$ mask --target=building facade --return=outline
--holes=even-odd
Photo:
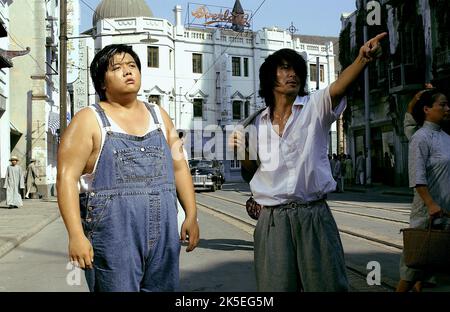
[[[403,132],[403,119],[408,104],[414,94],[424,87],[425,82],[431,82],[434,86],[449,91],[450,67],[449,21],[450,3],[446,0],[414,0],[410,1],[394,0],[379,1],[381,5],[381,25],[368,26],[369,38],[383,31],[388,31],[389,37],[382,42],[384,56],[369,67],[370,124],[370,138],[372,173],[371,171],[372,182],[408,186],[408,141]],[[347,151],[354,156],[360,151],[366,154],[365,125],[364,81],[362,77],[354,86],[349,97],[348,108],[344,114],[343,128],[347,138]],[[344,68],[351,63],[363,42],[363,28],[366,18],[363,0],[357,0],[357,11],[351,14],[342,16],[342,28],[340,38],[340,62]],[[390,158],[391,169],[387,160],[386,155]],[[389,175],[395,178],[388,180]]]
[[[259,108],[266,105],[258,95],[259,83],[259,68],[267,56],[282,48],[291,48],[296,50],[307,60],[308,68],[307,89],[314,93],[317,79],[319,89],[325,88],[336,79],[336,69],[334,47],[339,38],[306,37],[294,35],[283,29],[272,27],[254,31],[247,27],[224,26],[224,18],[220,27],[206,27],[214,23],[203,13],[207,11],[212,14],[214,9],[199,5],[189,6],[186,13],[179,4],[173,9],[175,24],[163,19],[154,17],[151,10],[143,0],[134,2],[134,7],[118,0],[104,0],[98,6],[93,19],[93,28],[85,33],[91,35],[94,51],[87,48],[85,52],[91,56],[107,45],[114,43],[130,44],[139,56],[142,63],[142,86],[138,96],[142,100],[155,102],[166,110],[172,119],[176,129],[187,134],[186,145],[191,158],[206,158],[223,160],[225,177],[227,181],[240,180],[240,163],[227,154],[226,149],[227,126],[234,125]],[[202,24],[183,24],[182,19],[184,13],[191,19],[203,20]],[[91,86],[89,92],[82,91],[83,81],[73,96],[87,97],[93,90]],[[148,37],[158,41],[148,44]],[[78,91],[84,94],[75,95]]]
[[[0,185],[1,189],[0,194],[0,201],[5,200],[5,194],[3,190],[4,179],[7,167],[9,165],[10,151],[10,138],[9,134],[11,129],[9,114],[10,109],[9,100],[9,69],[12,65],[11,60],[9,60],[5,53],[9,47],[8,35],[9,25],[9,6],[8,2],[0,1],[0,48],[2,52],[0,55]]]
[[[52,116],[59,116],[58,41],[59,9],[57,0],[25,0],[21,1],[14,1],[10,6],[10,50],[17,50],[29,48],[29,55],[16,60],[10,74],[10,91],[11,123],[17,131],[11,133],[11,153],[18,157],[21,165],[25,168],[32,158],[36,159],[40,178],[36,181],[39,189],[39,193],[46,196],[55,194],[54,185],[56,181],[56,157],[58,140],[56,119],[52,120]]]

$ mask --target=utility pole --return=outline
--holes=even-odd
[[[60,44],[60,61],[59,65],[60,91],[60,136],[62,136],[67,126],[67,0],[60,0],[60,34],[59,38]]]
[[[369,65],[364,70],[364,91],[365,113],[365,136],[366,158],[366,185],[372,185],[371,172],[371,145],[370,147],[371,140],[370,117],[370,107],[369,84]],[[363,31],[364,43],[366,43],[368,39],[368,35],[367,18],[364,23]],[[364,0],[365,5],[364,10],[367,6],[367,0]]]

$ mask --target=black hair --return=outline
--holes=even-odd
[[[132,49],[132,47],[122,44],[112,44],[105,47],[100,51],[96,54],[90,66],[90,72],[93,83],[96,91],[101,101],[107,101],[106,94],[104,90],[105,75],[107,71],[113,60],[113,57],[118,54],[127,53],[132,56],[140,72],[141,70],[141,64],[140,60],[138,56]]]
[[[435,89],[431,89],[427,90],[421,94],[419,99],[413,108],[412,115],[419,126],[422,126],[425,120],[425,116],[424,107],[432,107],[434,102],[435,102],[440,95],[444,95],[444,93],[434,88]]]
[[[308,94],[305,90],[307,73],[307,67],[306,62],[303,57],[294,50],[286,48],[277,51],[266,58],[263,64],[261,65],[259,73],[260,85],[259,96],[265,100],[266,105],[273,109],[274,103],[274,97],[273,90],[277,82],[277,70],[278,66],[286,62],[293,68],[300,81],[300,89],[298,93],[299,96],[304,96]]]

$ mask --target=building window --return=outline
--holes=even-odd
[[[203,99],[198,99],[198,98],[193,100],[193,113],[195,118],[202,118],[203,116]]]
[[[310,81],[317,81],[317,79],[316,64],[310,64]],[[324,82],[324,65],[320,65],[320,82]]]
[[[244,69],[244,77],[249,77],[249,60],[248,58],[244,58],[244,63],[243,61]]]
[[[241,164],[239,160],[233,159],[235,160],[231,160],[230,163],[230,169],[239,169],[241,168]]]
[[[159,106],[160,106],[161,102],[160,97],[160,95],[150,95],[148,99],[149,103],[154,103]]]
[[[250,102],[248,101],[246,101],[244,107],[244,118],[250,117],[249,116],[250,108]]]
[[[194,53],[193,52],[192,57],[193,73],[202,73],[202,54],[198,54]]]
[[[148,67],[157,68],[159,68],[159,48],[157,47],[148,47]]]
[[[216,89],[220,89],[220,72],[216,72]]]
[[[232,76],[241,76],[241,58],[239,57],[232,57]]]
[[[241,120],[241,110],[242,102],[240,101],[233,101],[232,105],[233,115],[233,120]]]

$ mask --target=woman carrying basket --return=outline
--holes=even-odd
[[[442,122],[450,117],[447,97],[441,92],[436,89],[430,89],[420,93],[420,97],[412,110],[412,116],[420,128],[411,138],[409,146],[409,186],[414,188],[414,196],[410,216],[410,228],[426,228],[430,219],[442,218],[444,214],[448,214],[450,209],[450,136],[441,129]],[[432,268],[423,270],[412,269],[406,266],[402,254],[400,265],[400,280],[396,292],[407,292],[414,287],[414,291],[421,291],[422,283],[436,283]]]

